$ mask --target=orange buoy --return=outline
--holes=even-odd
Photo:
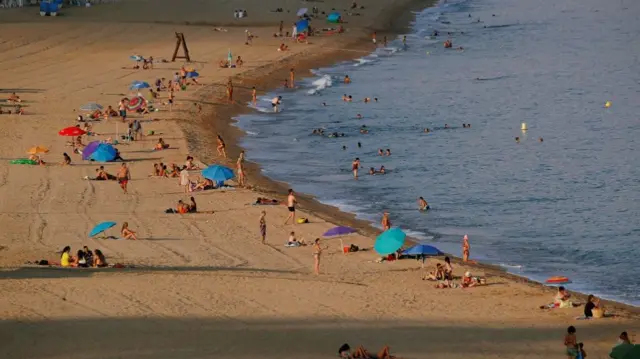
[[[553,284],[566,284],[571,282],[569,278],[564,276],[553,276],[555,277],[551,277],[546,280],[546,283]]]

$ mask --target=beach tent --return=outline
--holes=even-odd
[[[309,20],[305,19],[303,19],[296,22],[296,27],[298,35],[299,34],[308,29],[309,25]]]
[[[94,141],[89,143],[84,147],[84,148],[82,152],[82,159],[85,160],[89,160],[91,156],[97,149],[101,143],[100,141]]]
[[[327,18],[328,22],[333,23],[339,23],[341,20],[341,16],[339,12],[333,12],[329,14]]]
[[[100,162],[109,162],[114,160],[117,156],[117,152],[115,148],[111,145],[104,143],[98,145],[94,152],[89,156],[92,160]]]
[[[49,15],[52,16],[57,16],[58,12],[62,5],[62,1],[60,0],[56,0],[52,1],[42,1],[40,4],[40,15],[43,16]]]

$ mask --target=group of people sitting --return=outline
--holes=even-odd
[[[220,60],[219,65],[220,68],[239,68],[243,66],[244,62],[244,60],[240,57],[242,56],[238,56],[234,63],[233,63],[227,59],[225,60]]]
[[[117,177],[108,173],[105,169],[104,166],[101,166],[94,171],[96,171],[96,175],[94,178],[90,178],[86,177],[85,179],[97,180],[98,181],[115,180],[118,178]]]
[[[285,247],[295,247],[306,246],[307,244],[303,238],[299,240],[296,238],[295,233],[294,231],[290,232],[290,235],[286,244],[285,243]]]
[[[192,213],[196,213],[197,211],[197,205],[194,197],[190,197],[190,202],[189,204],[185,203],[184,202],[183,200],[179,200],[176,208],[175,209],[171,208],[166,210],[165,213],[176,213],[181,214]]]
[[[479,285],[486,284],[486,279],[472,276],[471,271],[466,271],[460,284],[454,283],[453,268],[451,264],[450,259],[447,255],[444,260],[444,264],[437,263],[434,271],[430,272],[421,279],[425,280],[438,281],[438,283],[434,286],[439,289],[452,288],[470,288]]]
[[[94,267],[107,267],[108,264],[104,255],[99,249],[96,249],[92,252],[86,245],[82,249],[77,251],[75,256],[71,255],[71,246],[66,246],[62,251],[60,261],[60,265],[63,267],[79,267],[83,268]]]

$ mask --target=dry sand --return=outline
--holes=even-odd
[[[39,18],[33,8],[0,12],[1,99],[16,91],[26,102],[26,116],[0,114],[0,195],[2,199],[0,251],[0,356],[4,358],[257,358],[331,358],[342,343],[363,344],[373,350],[387,343],[395,353],[407,358],[563,358],[562,337],[568,325],[574,325],[591,358],[604,358],[622,330],[635,334],[640,328],[635,308],[618,308],[619,318],[576,322],[583,309],[543,311],[536,307],[550,301],[553,291],[480,267],[471,268],[474,274],[487,276],[489,285],[471,289],[436,290],[431,283],[422,281],[419,263],[408,261],[378,264],[372,251],[342,255],[338,239],[323,240],[322,276],[311,275],[311,247],[283,248],[291,229],[308,242],[348,216],[303,202],[311,223],[294,227],[282,225],[288,211],[282,206],[251,206],[259,193],[242,189],[194,193],[200,209],[214,214],[169,215],[163,213],[179,199],[188,199],[175,179],[148,178],[154,162],[181,163],[190,152],[206,163],[230,163],[216,157],[211,140],[216,132],[225,135],[233,161],[239,150],[234,144],[239,132],[230,127],[230,114],[245,110],[242,105],[227,105],[221,99],[228,76],[236,78],[238,97],[244,101],[252,84],[263,90],[278,82],[292,65],[303,74],[305,68],[352,55],[371,46],[362,40],[372,28],[392,28],[388,19],[410,4],[396,1],[392,12],[387,1],[367,1],[364,16],[347,18],[349,32],[339,37],[315,38],[307,45],[289,43],[293,51],[283,53],[275,51],[281,40],[270,38],[279,21],[293,22],[294,13],[269,13],[265,10],[280,7],[294,11],[300,6],[345,7],[345,2],[302,3],[247,0],[216,2],[133,1],[66,11],[64,18]],[[43,157],[50,163],[62,162],[62,153],[72,151],[57,133],[61,128],[74,125],[78,106],[90,101],[115,105],[133,80],[153,81],[159,77],[170,78],[182,63],[158,63],[154,70],[133,70],[127,56],[135,53],[168,59],[174,47],[173,31],[184,31],[203,86],[177,93],[177,106],[171,114],[166,109],[143,118],[159,120],[143,122],[144,133],[152,129],[158,134],[119,148],[131,166],[130,194],[124,195],[116,183],[82,180],[98,167],[73,155],[74,166],[9,166],[8,160],[21,157],[33,145],[45,145],[52,151]],[[100,248],[110,261],[136,265],[133,269],[92,270],[25,267],[24,262],[43,258],[57,261],[57,252],[64,246]],[[142,239],[137,241],[91,239],[86,237],[93,224],[108,220],[129,223]],[[101,135],[84,140],[107,139],[125,128],[116,118],[93,126]],[[216,62],[226,57],[228,47],[247,61],[243,69],[219,69]],[[258,220],[260,210],[267,210],[268,245],[259,243]],[[372,246],[371,238],[358,234],[344,239],[363,248]],[[248,9],[249,17],[240,25],[230,17],[234,8]],[[160,136],[173,148],[162,152],[149,151]],[[259,36],[251,47],[243,45],[245,27]],[[222,24],[228,32],[217,32],[213,26],[184,26],[184,22]],[[256,173],[255,165],[249,181],[254,185],[269,187]],[[192,102],[202,103],[207,116],[197,117]],[[107,164],[106,169],[114,174],[119,164]],[[456,265],[458,275],[469,269]]]

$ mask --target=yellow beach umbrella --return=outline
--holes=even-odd
[[[45,148],[47,147],[39,146],[35,146],[28,150],[28,153],[31,154],[45,153],[49,152],[49,149]]]

